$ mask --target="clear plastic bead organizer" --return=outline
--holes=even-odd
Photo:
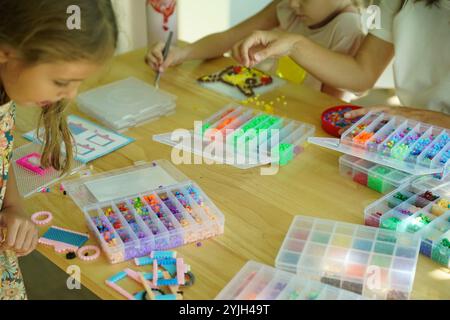
[[[107,126],[115,130],[124,130],[159,118],[163,116],[172,114],[175,110],[176,106],[176,96],[163,91],[135,78],[130,77],[80,94],[77,98],[77,103],[80,110],[85,113],[97,119]]]
[[[412,234],[391,231],[378,228],[304,216],[296,216],[293,221],[277,256],[275,263],[276,268],[306,276],[307,277],[333,286],[360,294],[369,299],[387,299],[400,300],[409,299],[413,286],[420,245],[420,237]]]
[[[365,209],[364,216],[366,225],[415,234],[422,238],[420,252],[424,255],[445,266],[450,268],[450,179],[446,179],[446,183],[435,186],[436,179],[426,177],[423,181],[420,180],[404,185],[371,204]]]
[[[362,159],[347,155],[343,155],[339,159],[340,172],[342,176],[349,178],[356,182],[382,194],[389,193],[401,185],[411,181],[417,177],[407,173],[388,167],[384,166]]]
[[[219,235],[224,233],[224,215],[196,183],[190,180],[166,160],[159,160],[152,163],[139,164],[132,167],[64,182],[63,186],[66,191],[83,212],[89,228],[97,239],[110,262],[115,263],[146,255],[155,250],[166,250]]]
[[[201,123],[197,129],[183,132],[183,136],[176,132],[161,134],[153,136],[154,140],[214,161],[221,164],[225,163],[242,169],[246,169],[273,163],[283,166],[289,163],[299,154],[303,151],[307,138],[312,136],[316,128],[312,125],[266,113],[236,104],[230,104]]]
[[[392,116],[382,113],[370,112],[351,127],[342,135],[341,139],[312,137],[307,140],[311,143],[347,154],[370,161],[415,175],[441,174],[444,178],[449,172],[450,164],[450,130],[397,116]]]
[[[249,261],[235,276],[218,295],[214,300],[364,300],[362,296],[346,290],[341,289],[316,281],[307,278],[303,276],[297,275],[281,270],[253,261]]]

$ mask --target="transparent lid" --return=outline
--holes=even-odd
[[[136,78],[130,77],[80,94],[77,98],[77,102],[81,110],[99,119],[107,124],[117,129],[122,129],[171,112],[174,110],[176,103],[176,96],[170,94],[154,87]]]
[[[70,180],[63,183],[63,187],[68,194],[82,210],[89,206],[108,201],[112,201],[141,193],[152,191],[159,188],[174,185],[181,182],[190,181],[187,177],[177,169],[167,160],[158,160],[151,163],[138,164],[130,167],[115,170],[100,174],[96,174],[78,179]]]

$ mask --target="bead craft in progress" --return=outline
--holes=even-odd
[[[197,80],[202,86],[226,95],[239,100],[255,96],[257,94],[262,94],[282,85],[286,82],[255,68],[249,68],[242,66],[230,66],[225,69],[214,74],[202,76]]]

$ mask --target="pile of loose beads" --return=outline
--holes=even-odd
[[[417,133],[413,132],[415,133],[410,134],[405,138],[403,142],[397,145],[392,151],[391,155],[395,158],[402,160],[403,159],[408,155],[410,151],[410,147],[421,137],[422,133]]]
[[[106,207],[108,208],[103,208],[103,211],[105,215],[108,219],[116,231],[123,242],[126,243],[132,240],[129,235],[125,228],[117,215],[111,207]]]
[[[390,130],[381,135],[381,134],[377,137],[369,141],[367,145],[368,149],[372,151],[375,151],[378,146],[379,145],[390,135],[395,131],[395,128],[391,128]]]
[[[172,192],[176,198],[186,210],[192,217],[197,223],[202,224],[203,222],[198,213],[195,212],[190,204],[190,202],[185,196],[185,195],[178,190],[174,190],[176,191],[172,191]]]
[[[135,234],[137,235],[139,239],[145,238],[147,236],[146,235],[138,224],[135,217],[134,216],[127,206],[126,203],[122,202],[122,203],[117,204],[117,206],[122,215]]]
[[[436,155],[445,147],[450,140],[450,139],[447,133],[445,133],[438,138],[438,139],[431,147],[427,152],[425,156],[425,159],[429,161],[433,160]]]
[[[92,217],[92,220],[95,225],[97,229],[100,233],[109,246],[113,247],[117,245],[117,240],[113,231],[108,227],[108,222],[107,224],[106,218],[102,217],[103,218],[97,217]]]
[[[413,223],[408,227],[408,231],[412,232],[416,232],[423,228],[424,226],[429,224],[432,220],[431,218],[425,215],[421,214],[419,214],[416,218],[415,216]]]
[[[408,127],[402,131],[395,134],[388,140],[383,143],[383,151],[389,150],[393,148],[397,142],[398,142],[404,138],[412,129],[409,127]]]
[[[157,195],[159,196],[159,197],[175,217],[180,224],[184,227],[188,227],[189,223],[185,217],[183,216],[182,212],[180,212],[176,206],[169,198],[167,194],[168,193],[162,193]]]
[[[401,221],[401,220],[395,217],[391,217],[385,220],[384,220],[381,226],[383,228],[391,230],[397,230],[398,225]]]
[[[334,126],[341,128],[344,128],[352,125],[357,122],[361,119],[361,117],[350,119],[345,118],[345,114],[352,111],[354,109],[347,107],[346,108],[342,108],[342,109],[329,112],[324,115],[324,120],[330,123]]]
[[[432,209],[432,213],[437,216],[439,216],[446,212],[446,211],[450,210],[450,200],[444,199],[440,199],[433,205]]]
[[[157,199],[155,195],[149,195],[143,197],[145,202],[147,202],[147,203],[155,213],[159,219],[163,224],[169,231],[175,229],[175,227],[172,222],[169,216],[163,211],[162,206],[158,199]]]
[[[137,197],[138,198],[135,198],[130,201],[134,208],[137,214],[140,216],[151,231],[153,235],[157,235],[161,232],[160,231],[156,224],[153,220],[152,218],[149,210],[145,204],[143,204],[141,198]]]
[[[427,191],[417,197],[416,202],[416,206],[423,208],[424,207],[428,205],[429,203],[434,201],[438,199],[440,197],[436,195],[434,195],[431,191]]]
[[[216,216],[215,215],[211,213],[210,209],[205,203],[199,192],[193,185],[189,185],[186,189],[190,195],[199,206],[204,209],[205,212],[211,220],[216,220]]]
[[[423,152],[424,149],[434,141],[435,137],[435,135],[431,134],[430,136],[426,137],[422,137],[414,146],[410,153],[411,156],[416,157]]]
[[[257,107],[261,108],[267,113],[273,114],[275,106],[275,102],[278,104],[281,104],[285,106],[287,105],[287,102],[285,101],[286,97],[284,95],[277,97],[274,103],[274,101],[267,102],[263,100],[260,100],[260,95],[256,95],[256,96],[242,101],[240,102],[244,105],[254,105]]]

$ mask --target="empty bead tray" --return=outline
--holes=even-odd
[[[406,172],[415,175],[438,174],[445,176],[449,173],[450,145],[450,130],[396,116],[392,116],[382,113],[370,112],[345,132],[340,139],[320,138],[310,138],[309,142],[347,154]]]
[[[286,165],[297,155],[302,151],[307,138],[313,135],[316,127],[308,124],[284,118],[232,103],[202,122],[191,131],[185,132],[185,136],[169,133],[153,136],[154,140],[216,161],[220,163],[226,163],[244,169],[271,163]],[[179,143],[181,138],[184,143]]]
[[[163,250],[178,247],[193,242],[217,236],[224,232],[224,216],[221,212],[196,183],[192,181],[183,179],[183,175],[174,168],[166,161],[159,161],[152,164],[142,165],[105,174],[81,179],[71,183],[65,183],[64,188],[68,193],[82,209],[90,229],[97,239],[110,262],[115,263],[146,255],[155,250]],[[104,194],[97,190],[101,184],[96,183],[103,180],[106,186],[111,185],[111,191],[113,186],[119,179],[125,183],[121,188],[124,192],[123,197],[115,197],[115,193],[111,192],[112,200],[97,202],[96,198]],[[138,193],[132,194],[127,194],[126,189],[133,189],[133,183],[139,183],[132,178],[135,171],[151,180],[147,190],[144,186],[138,186],[143,189]],[[168,177],[175,177],[173,181],[165,180],[167,184],[156,187],[163,179],[163,172],[168,172]],[[162,177],[159,182],[151,178],[153,173],[153,178]],[[145,171],[151,169],[160,169],[160,171]],[[96,188],[94,192],[92,186]]]
[[[259,263],[250,260],[236,275],[218,295],[215,300],[360,300],[364,298],[360,295],[316,281],[284,271]]]
[[[281,247],[275,262],[275,266],[280,269],[306,276],[318,281],[360,294],[369,299],[409,299],[413,285],[420,244],[420,237],[407,233],[394,232],[377,228],[303,216],[296,216]]]
[[[380,193],[386,194],[403,184],[411,181],[416,177],[410,174],[391,168],[384,166],[362,159],[347,155],[343,155],[339,159],[340,172],[342,176],[347,177],[360,184]]]
[[[426,256],[447,267],[450,267],[450,182],[434,188],[418,183],[413,183],[405,185],[399,188],[368,206],[365,210],[365,224],[371,226],[411,233],[419,235],[422,239],[420,252]]]

